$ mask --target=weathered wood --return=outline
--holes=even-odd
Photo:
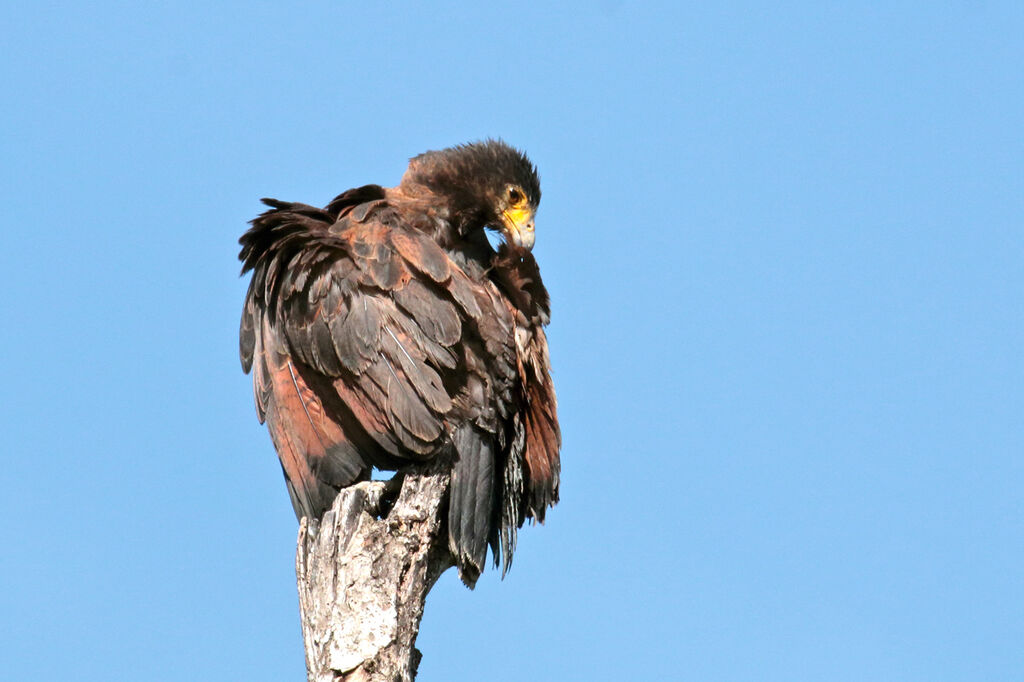
[[[453,565],[447,542],[441,508],[449,483],[449,473],[435,469],[411,469],[390,482],[364,482],[343,490],[319,523],[301,520],[296,559],[297,582],[309,682],[377,682],[412,682],[421,656],[414,646],[427,594],[442,572]]]

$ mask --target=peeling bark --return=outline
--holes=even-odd
[[[342,490],[319,523],[304,518],[300,524],[296,561],[297,582],[309,682],[377,682],[412,682],[422,654],[414,647],[427,594],[443,571],[453,565],[440,507],[450,484],[448,471],[413,468],[389,482],[367,481]]]

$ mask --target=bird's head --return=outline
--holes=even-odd
[[[453,227],[464,235],[474,230],[488,227],[498,230],[508,244],[520,249],[531,250],[535,240],[534,218],[541,196],[539,178],[535,167],[525,154],[501,141],[488,140],[425,153],[412,159],[402,181],[402,187],[408,189],[423,187],[443,201],[448,209]]]

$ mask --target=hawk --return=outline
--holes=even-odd
[[[495,565],[509,569],[518,530],[526,519],[543,521],[546,509],[558,501],[561,441],[545,331],[551,306],[534,257],[535,215],[541,195],[537,170],[524,153],[500,141],[487,140],[414,156],[397,187],[367,185],[344,192],[322,208],[264,198],[269,209],[251,222],[251,228],[240,238],[242,273],[252,273],[240,324],[240,354],[244,372],[252,372],[258,418],[267,424],[297,517],[321,518],[341,488],[369,478],[373,469],[396,470],[407,464],[435,460],[451,465],[451,480],[447,514],[448,542],[463,582],[472,587],[483,569],[489,545]],[[497,248],[487,239],[487,229],[500,233]]]

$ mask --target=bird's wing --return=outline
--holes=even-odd
[[[515,427],[523,435],[513,443],[513,449],[520,449],[525,468],[525,506],[520,513],[543,522],[546,508],[557,503],[559,493],[561,437],[557,414],[557,400],[551,374],[547,340],[544,328],[550,318],[550,299],[541,279],[539,268],[532,254],[512,251],[506,244],[499,251],[495,272],[514,312],[517,331],[515,341],[517,357],[518,385],[522,393],[517,403],[523,406]]]
[[[521,383],[526,393],[524,417],[525,436],[524,443],[524,459],[528,481],[526,507],[526,515],[543,522],[547,507],[557,504],[559,492],[561,435],[557,415],[557,400],[550,372],[550,364],[546,336],[542,328],[536,326],[526,346],[520,353],[520,363]]]
[[[403,460],[430,458],[446,440],[453,403],[465,393],[475,358],[483,365],[493,365],[495,353],[509,361],[510,321],[495,315],[492,298],[473,283],[427,235],[403,228],[399,216],[382,197],[367,191],[345,200],[345,194],[323,210],[297,204],[270,202],[272,209],[256,219],[242,240],[245,265],[254,272],[242,319],[241,340],[243,367],[253,367],[257,409],[268,425],[279,454],[298,515],[318,515],[331,503],[336,490],[365,475],[371,465],[391,467]]]

